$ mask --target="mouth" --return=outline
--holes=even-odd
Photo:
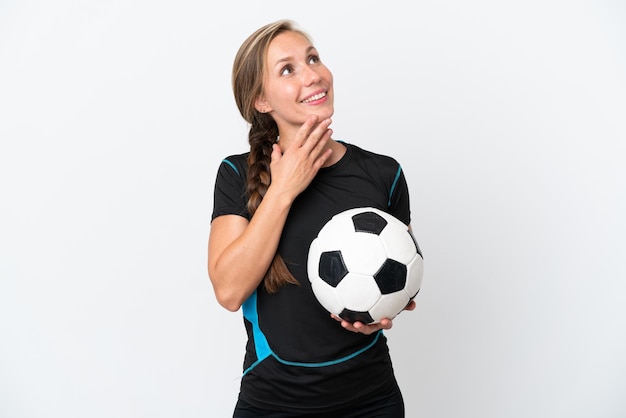
[[[307,99],[302,100],[301,103],[310,103],[321,99],[325,97],[326,97],[327,93],[326,91],[323,91],[306,98]]]

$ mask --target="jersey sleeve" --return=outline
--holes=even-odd
[[[242,166],[235,158],[228,158],[223,160],[218,169],[215,183],[213,209],[211,221],[219,216],[232,214],[242,216],[250,219],[246,206],[245,185],[246,187],[246,176]]]
[[[397,168],[391,185],[388,206],[389,213],[391,214],[406,224],[410,224],[411,219],[410,212],[410,203],[408,186],[401,165],[397,163]]]

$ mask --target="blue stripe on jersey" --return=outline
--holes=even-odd
[[[388,203],[388,207],[392,206],[391,205],[391,198],[392,196],[398,181],[399,180],[402,169],[402,168],[399,164],[397,172],[391,187],[390,192]]]
[[[333,365],[349,360],[357,356],[366,351],[375,345],[379,338],[382,333],[382,330],[379,330],[376,336],[372,342],[363,348],[349,355],[336,360],[324,362],[316,363],[311,363],[293,362],[284,360],[280,358],[274,354],[273,355],[278,361],[286,365],[294,366],[309,367],[321,367]]]
[[[227,164],[233,168],[238,175],[239,175],[239,172],[235,165],[227,159],[225,159],[221,161]]]
[[[261,362],[270,356],[274,357],[277,361],[285,365],[305,367],[321,367],[333,365],[349,360],[359,355],[374,346],[382,334],[382,330],[378,331],[376,336],[371,343],[359,350],[351,354],[332,361],[313,363],[295,362],[284,360],[277,356],[270,348],[266,337],[260,328],[257,307],[257,290],[246,300],[242,306],[243,315],[252,324],[253,335],[257,360],[243,372],[244,376]]]
[[[267,357],[273,354],[266,338],[259,326],[257,307],[257,291],[255,290],[251,296],[246,300],[242,306],[243,315],[252,325],[256,356],[257,356],[257,361],[250,366],[244,373],[244,375]]]

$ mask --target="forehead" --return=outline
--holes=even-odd
[[[295,58],[302,54],[306,54],[313,47],[309,39],[297,32],[288,31],[279,34],[269,43],[267,54],[267,64],[271,67],[280,62],[283,61]]]

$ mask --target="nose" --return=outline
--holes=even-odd
[[[313,85],[321,80],[321,75],[313,68],[309,67],[305,67],[306,69],[303,76],[304,80],[304,84],[307,86]]]

